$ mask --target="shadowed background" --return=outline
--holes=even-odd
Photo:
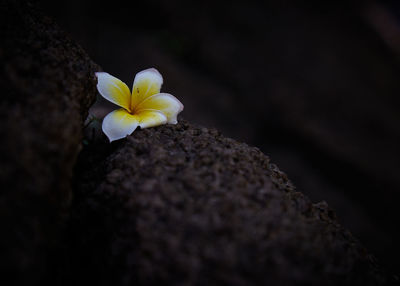
[[[302,5],[294,1],[277,1],[266,4],[249,1],[231,1],[229,5],[216,5],[214,1],[189,2],[171,1],[140,1],[131,8],[118,1],[113,1],[104,6],[98,2],[72,0],[68,1],[38,1],[39,5],[81,44],[89,54],[103,69],[131,86],[135,73],[149,67],[156,67],[164,77],[163,91],[172,93],[186,105],[182,116],[187,120],[220,130],[225,135],[258,147],[289,176],[298,189],[315,202],[325,200],[336,211],[340,222],[352,232],[386,266],[398,273],[398,237],[396,233],[399,222],[398,212],[400,157],[400,71],[399,67],[400,41],[399,5],[395,2],[354,1],[325,4],[315,0]],[[99,118],[107,112],[110,106],[102,103],[92,110]]]

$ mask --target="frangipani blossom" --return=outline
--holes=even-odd
[[[183,109],[183,105],[180,101],[170,94],[166,93],[160,93],[161,86],[163,83],[163,79],[160,73],[154,68],[150,68],[137,73],[135,77],[131,94],[127,85],[120,80],[104,72],[97,72],[96,74],[98,81],[97,88],[100,94],[106,99],[122,108],[113,111],[106,116],[103,121],[102,129],[111,142],[123,138],[131,134],[137,127],[146,128],[160,125],[168,123],[173,124],[177,124],[177,116]]]

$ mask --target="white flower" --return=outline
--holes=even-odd
[[[161,86],[163,83],[163,79],[160,73],[154,68],[150,68],[137,73],[135,77],[131,94],[127,85],[120,80],[104,72],[96,72],[98,80],[97,88],[102,97],[123,108],[115,110],[108,114],[103,120],[102,129],[111,142],[123,138],[131,134],[137,127],[146,128],[160,125],[168,123],[173,124],[177,124],[177,115],[184,109],[183,105],[180,101],[170,94],[164,93],[160,93]]]

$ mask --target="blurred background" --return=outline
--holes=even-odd
[[[124,2],[116,0],[107,2],[74,0],[62,1],[38,0],[38,5],[78,42],[103,69],[131,86],[137,71],[151,67],[157,68],[164,77],[163,91],[172,93],[186,105],[182,117],[194,123],[217,128],[226,136],[242,141],[259,148],[288,175],[299,191],[304,193],[314,202],[325,200],[335,210],[342,225],[350,230],[376,257],[380,262],[393,271],[399,273],[399,227],[400,144],[400,1],[305,1],[275,1],[260,3],[261,1],[231,1],[227,4],[210,1],[134,1]],[[104,104],[92,110],[99,118],[109,112]]]

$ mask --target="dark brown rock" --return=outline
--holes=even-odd
[[[62,217],[71,197],[70,181],[72,176],[72,169],[77,156],[82,138],[82,124],[90,104],[94,101],[96,94],[94,72],[98,68],[78,45],[71,41],[54,23],[37,12],[33,6],[25,1],[0,1],[0,86],[1,90],[0,119],[0,155],[0,224],[1,228],[0,243],[1,247],[0,263],[1,271],[0,285],[35,285],[41,281],[44,275],[49,276],[53,274],[51,266],[54,262],[51,255],[56,246],[56,238],[62,226]]]
[[[171,0],[165,1],[143,1],[135,4],[136,11],[151,11],[152,18],[149,22],[146,13],[137,13],[133,22],[131,12],[121,0],[109,14],[109,7],[79,0],[55,1],[42,0],[48,11],[71,32],[106,70],[131,84],[135,72],[154,65],[165,77],[165,91],[170,91],[185,104],[185,119],[202,125],[215,127],[226,135],[258,147],[272,158],[288,175],[300,190],[314,201],[327,200],[335,210],[342,223],[382,260],[396,272],[400,266],[397,255],[400,251],[397,227],[400,223],[397,210],[400,164],[400,118],[399,114],[400,75],[399,62],[388,47],[384,34],[395,40],[399,38],[399,1],[309,1],[305,4],[296,0],[276,1],[233,1],[229,3],[203,0],[195,3]],[[371,16],[380,21],[384,33],[377,33],[375,21],[370,21]]]
[[[182,121],[176,126],[169,125],[136,131],[126,139],[112,143],[92,143],[83,151],[77,171],[76,194],[72,216],[69,242],[74,263],[72,281],[108,285],[354,285],[384,285],[387,279],[378,269],[373,259],[351,234],[339,225],[332,210],[324,203],[313,204],[293,187],[288,178],[257,149],[222,136],[216,130],[198,127]]]
[[[76,159],[82,141],[82,123],[95,96],[95,81],[93,73],[98,68],[77,45],[72,42],[49,20],[23,1],[2,1],[0,5],[0,85],[2,89],[0,110],[1,126],[0,196],[1,256],[0,285],[42,285],[46,282],[64,285],[130,285],[134,284],[237,285],[271,284],[276,285],[384,285],[388,280],[365,249],[337,221],[334,213],[324,202],[313,204],[293,187],[288,178],[257,149],[224,137],[215,130],[194,126],[186,122],[137,131],[126,139],[110,144],[101,139],[89,141],[77,164]],[[72,209],[68,208],[73,188],[75,197]],[[70,215],[67,233],[64,228],[64,217]],[[75,165],[76,175],[71,189],[72,169]]]

